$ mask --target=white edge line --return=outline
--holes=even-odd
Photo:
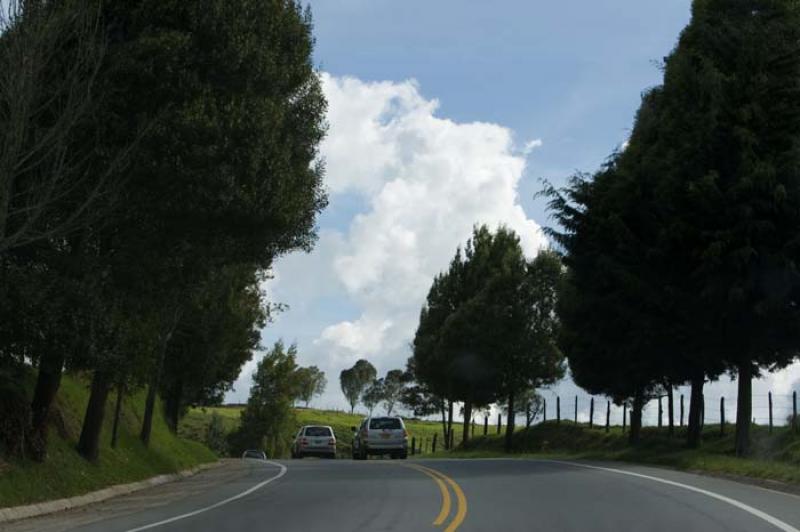
[[[547,462],[567,465],[575,467],[598,470],[636,477],[645,479],[677,487],[705,495],[729,504],[753,515],[786,532],[800,532],[798,529],[758,509],[736,500],[714,492],[693,486],[661,478],[619,469],[587,465],[582,463],[554,460],[541,460]]]
[[[272,477],[259,483],[252,487],[240,493],[206,507],[160,521],[135,528],[127,530],[126,532],[137,532],[150,529],[180,520],[200,514],[227,504],[234,501],[242,498],[260,489],[266,485],[280,478],[286,474],[287,470],[286,466],[276,462],[266,461],[264,462],[279,467],[280,469],[279,473]]]

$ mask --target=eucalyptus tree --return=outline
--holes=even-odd
[[[353,413],[355,407],[358,403],[366,389],[376,380],[377,372],[373,365],[365,359],[360,359],[355,363],[353,367],[341,371],[340,376],[340,386],[351,408],[351,413]]]
[[[304,367],[300,369],[301,381],[298,398],[304,402],[307,408],[314,396],[322,395],[327,385],[327,380],[324,372],[315,366]]]

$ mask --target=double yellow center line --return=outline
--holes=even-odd
[[[455,532],[465,519],[467,512],[467,503],[466,498],[460,486],[450,477],[434,469],[416,464],[410,464],[407,466],[425,474],[432,478],[439,488],[442,496],[442,505],[439,513],[433,523],[434,526],[442,526],[450,515],[452,507],[452,501],[449,488],[452,490],[456,500],[456,514],[444,530],[447,532]]]

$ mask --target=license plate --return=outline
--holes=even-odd
[[[390,438],[390,434],[386,433],[382,433],[381,436],[381,438],[385,439],[389,439]]]

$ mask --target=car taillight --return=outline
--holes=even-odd
[[[308,444],[308,440],[305,438],[304,437],[301,441],[301,445],[305,445],[304,446]]]
[[[331,438],[330,440],[329,438],[328,445],[330,446],[334,446],[335,444],[335,439]]]

